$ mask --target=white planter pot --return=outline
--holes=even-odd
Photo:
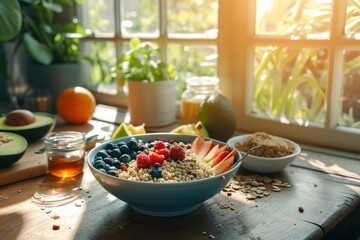
[[[165,81],[161,81],[152,83],[148,82],[128,81],[129,93],[129,110],[131,118],[131,123],[135,125],[139,125],[143,123],[148,127],[156,127],[165,126],[174,123],[176,119],[176,108],[175,104],[176,100],[176,90],[175,88],[176,84],[176,80],[169,80]]]

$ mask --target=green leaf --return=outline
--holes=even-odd
[[[40,63],[47,65],[48,65],[52,62],[53,56],[50,48],[49,48],[45,45],[39,42],[33,37],[28,33],[25,33],[23,38],[24,44],[27,50],[31,57]]]
[[[59,4],[53,2],[49,2],[44,0],[41,1],[43,7],[46,9],[50,10],[57,13],[61,13],[63,11],[63,7]]]
[[[0,42],[5,41],[11,40],[13,38],[20,32],[22,19],[21,11],[20,6],[17,0],[1,0],[0,3]]]

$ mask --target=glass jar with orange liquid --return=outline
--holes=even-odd
[[[205,98],[209,96],[218,94],[220,90],[219,89],[219,80],[217,77],[205,76],[194,76],[186,79],[186,89],[183,93],[181,97],[181,120],[182,124],[186,124],[195,123],[199,121],[199,117],[200,107]]]
[[[59,132],[54,132],[48,135],[45,139],[45,143],[47,155],[48,163],[48,170],[50,174],[56,177],[63,178],[73,177],[78,175],[82,172],[84,167],[85,147],[85,138],[84,134],[80,132],[70,131],[63,131]]]

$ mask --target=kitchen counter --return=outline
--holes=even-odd
[[[0,186],[0,231],[1,239],[158,239],[297,239],[354,239],[360,235],[359,223],[360,187],[360,156],[356,154],[345,155],[332,151],[320,151],[303,145],[303,150],[294,163],[282,172],[266,176],[274,180],[277,179],[289,185],[278,192],[272,192],[270,187],[270,195],[252,200],[247,199],[245,194],[239,190],[221,192],[212,198],[203,203],[201,207],[193,212],[182,216],[167,218],[161,218],[146,216],[133,211],[126,203],[116,198],[104,190],[95,179],[86,165],[83,173],[74,182],[78,196],[76,200],[65,205],[54,207],[41,207],[32,202],[33,195],[48,179],[46,171],[21,181]],[[64,123],[58,123],[55,130],[74,130],[97,134],[108,140],[118,125],[98,120],[92,120],[86,125],[68,125]],[[35,162],[46,155],[34,155],[33,151],[42,146],[42,141],[29,144],[25,158]],[[240,168],[238,175],[247,176],[255,174]],[[58,230],[53,229],[54,225],[59,226]],[[343,229],[343,225],[351,229]]]

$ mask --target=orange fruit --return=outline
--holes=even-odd
[[[95,110],[96,103],[94,95],[90,91],[85,88],[81,87],[72,87],[64,90],[59,96],[57,102],[57,112],[61,118],[70,123],[77,123],[75,124],[85,123],[92,118],[92,116]]]

